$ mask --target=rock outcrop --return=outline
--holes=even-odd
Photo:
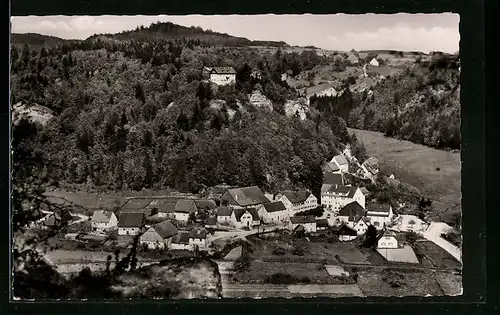
[[[29,105],[18,103],[14,105],[12,112],[12,123],[16,126],[23,117],[28,119],[29,121],[39,123],[44,126],[50,119],[54,117],[53,111],[46,107],[36,104]]]
[[[266,109],[272,111],[273,109],[272,102],[264,95],[258,90],[255,90],[250,96],[250,104],[258,108]]]
[[[305,120],[306,118],[306,114],[309,110],[309,108],[306,100],[301,98],[302,99],[294,100],[287,100],[284,106],[286,116],[291,117],[295,116],[297,114],[301,120]]]

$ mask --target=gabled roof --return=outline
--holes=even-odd
[[[231,189],[227,190],[227,192],[234,202],[240,206],[251,206],[270,202],[264,195],[260,188],[256,186],[250,186],[248,187],[239,188]]]
[[[155,208],[158,209],[158,212],[165,213],[174,213],[175,206],[179,198],[167,198],[163,199],[155,199],[145,208],[151,208],[151,209]]]
[[[342,155],[337,155],[332,158],[331,162],[334,162],[334,159],[339,165],[343,165],[348,164],[348,162],[344,156]]]
[[[357,236],[357,231],[351,228],[344,223],[343,223],[339,229],[338,228],[337,234],[340,235]]]
[[[316,222],[317,226],[320,227],[327,227],[329,226],[328,221],[327,219],[317,219]]]
[[[301,224],[312,223],[316,223],[316,219],[314,215],[308,215],[304,216],[294,216],[290,218],[291,222],[294,224]]]
[[[306,201],[309,197],[311,194],[311,192],[309,191],[303,190],[301,191],[286,191],[282,192],[282,195],[286,196],[288,200],[294,204],[302,203]]]
[[[388,216],[392,207],[388,204],[370,204],[368,205],[367,206],[367,211],[370,212],[377,212],[386,213]]]
[[[210,69],[210,73],[223,74],[236,74],[236,72],[234,68],[232,67],[213,67],[211,71]]]
[[[241,218],[245,212],[249,212],[251,214],[252,218],[253,221],[257,221],[261,219],[260,218],[256,209],[252,208],[248,208],[246,209],[234,209],[234,214],[237,221],[237,222],[241,222]]]
[[[98,210],[94,211],[91,221],[93,222],[100,223],[109,223],[110,220],[113,214],[113,212],[111,211]]]
[[[204,229],[200,228],[195,228],[189,232],[189,238],[206,239],[207,233],[208,232]]]
[[[125,203],[123,207],[126,209],[142,209],[147,207],[153,200],[149,198],[137,198],[135,199],[130,199]]]
[[[197,212],[197,208],[196,205],[193,200],[185,199],[179,199],[176,204],[175,207],[174,211],[176,212],[183,213],[193,213]]]
[[[120,213],[118,225],[120,227],[136,227],[140,228],[143,226],[144,222],[144,214],[139,212],[124,212]]]
[[[217,208],[217,215],[218,217],[227,216],[231,216],[232,211],[231,209],[227,207],[222,206]]]
[[[217,207],[214,201],[212,200],[195,200],[194,202],[198,210],[211,210],[217,208]]]
[[[284,204],[280,201],[276,202],[272,202],[264,204],[263,205],[267,212],[270,213],[274,212],[285,211],[287,210]]]
[[[186,232],[182,231],[172,237],[171,243],[176,244],[181,244],[188,245],[189,243],[189,232]]]
[[[329,190],[332,186],[331,184],[323,184],[321,188],[321,194],[323,194]]]
[[[171,237],[179,232],[178,231],[177,229],[170,221],[166,220],[155,225],[154,226],[155,231],[164,239]]]
[[[327,172],[335,172],[340,170],[336,163],[332,162],[327,162],[323,168],[324,171]]]
[[[355,217],[361,217],[365,216],[366,211],[365,210],[357,201],[355,201],[346,205],[339,211],[338,216]],[[357,221],[360,219],[356,220]]]
[[[323,184],[337,185],[342,186],[344,185],[343,176],[340,174],[328,173],[328,172],[324,174],[323,179]]]
[[[356,192],[358,188],[358,187],[353,186],[337,185],[332,185],[329,189],[322,193],[330,194],[334,194],[346,197],[347,198],[352,198]]]

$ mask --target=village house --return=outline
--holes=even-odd
[[[101,233],[117,228],[118,220],[116,216],[112,211],[96,210],[93,214],[91,221],[91,228],[93,232]]]
[[[219,85],[226,85],[235,84],[236,82],[236,71],[231,67],[213,67],[209,72],[209,78],[212,83]]]
[[[365,206],[365,196],[358,187],[348,186],[333,185],[327,190],[321,193],[321,204],[325,209],[330,211],[334,213],[338,213],[344,206],[350,203],[356,201],[363,209]]]
[[[307,104],[310,105],[310,99],[314,96],[318,97],[331,96],[337,96],[338,94],[337,90],[332,86],[334,85],[327,83],[326,83],[318,85],[307,88],[305,92],[306,96]]]
[[[371,178],[379,173],[379,162],[376,158],[372,157],[370,157],[362,163],[361,168],[363,172],[363,175],[367,178]]]
[[[337,219],[342,223],[345,223],[348,227],[354,228],[366,214],[366,210],[356,201],[354,201],[342,207],[342,208],[338,213]]]
[[[342,173],[348,173],[349,171],[349,165],[347,159],[342,155],[335,155],[330,162],[331,163],[335,163]]]
[[[194,200],[195,205],[198,212],[203,211],[203,212],[210,213],[216,209],[217,207],[216,203],[212,200],[211,200],[205,199],[207,200]]]
[[[370,218],[372,225],[378,229],[383,229],[386,225],[390,223],[394,215],[392,208],[389,204],[370,204],[366,206],[367,212],[366,216]]]
[[[344,223],[340,226],[340,227],[337,232],[338,237],[340,241],[350,241],[356,238],[358,235],[357,231],[350,227]]]
[[[189,232],[181,231],[180,230],[177,234],[172,237],[170,244],[170,249],[173,250],[192,250],[192,246],[190,244],[190,239]]]
[[[332,162],[328,162],[324,165],[323,169],[323,173],[326,174],[332,174],[330,173],[337,174],[341,174],[341,171],[339,167],[336,163]]]
[[[359,219],[359,220],[353,227],[354,231],[355,229],[358,235],[362,235],[365,234],[370,224],[370,222],[369,218],[365,217],[363,217]]]
[[[394,231],[386,230],[385,231],[381,233],[377,242],[377,248],[398,248],[399,244],[397,235]]]
[[[303,190],[301,191],[285,191],[277,194],[275,199],[281,201],[289,212],[289,216],[295,215],[295,213],[314,209],[318,207],[318,199],[309,191]]]
[[[207,247],[207,232],[205,229],[201,228],[195,228],[189,232],[189,244],[193,249],[197,248],[200,250],[205,250]]]
[[[371,59],[371,60],[369,64],[372,66],[378,67],[379,65],[379,61],[375,58]]]
[[[221,224],[231,223],[231,219],[232,211],[230,208],[223,206],[219,207],[218,207],[216,211],[217,215],[217,221],[220,225]]]
[[[258,212],[255,208],[247,208],[243,209],[239,208],[233,210],[231,214],[231,222],[233,226],[239,229],[244,228],[251,228],[260,225],[260,218]]]
[[[183,223],[187,223],[188,220],[190,215],[195,215],[199,212],[198,211],[197,207],[194,201],[189,199],[179,199],[176,204],[174,210],[175,219],[179,222]]]
[[[177,200],[178,199],[168,199],[164,198],[166,199],[155,199],[145,208],[151,208],[151,215],[155,215],[160,218],[164,218],[175,219],[175,213],[174,211]]]
[[[232,209],[241,209],[249,207],[255,208],[262,204],[271,202],[266,198],[262,191],[256,186],[250,186],[248,187],[229,189],[222,195],[221,199],[221,203],[223,206],[227,206]]]
[[[329,223],[327,219],[317,219],[316,221],[317,231],[327,230],[329,227]]]
[[[304,231],[308,233],[315,232],[317,231],[317,224],[316,219],[314,215],[309,215],[305,216],[294,216],[290,218],[291,223],[292,225],[292,229],[295,230],[300,226],[304,227]]]
[[[118,229],[118,235],[138,235],[141,231],[141,230],[144,225],[145,218],[144,213],[140,212],[123,212],[119,214]]]
[[[141,245],[146,245],[150,249],[159,249],[168,248],[171,242],[172,237],[178,233],[177,228],[169,221],[164,221],[154,225],[144,232],[140,237],[139,241]]]
[[[261,205],[257,208],[258,214],[264,223],[275,223],[273,224],[288,222],[289,218],[289,214],[288,210],[285,206],[282,201],[278,201],[274,202],[266,203]]]

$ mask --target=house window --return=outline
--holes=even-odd
[[[381,246],[385,246],[385,243],[383,242],[382,241]]]

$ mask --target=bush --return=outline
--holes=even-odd
[[[284,248],[280,247],[277,247],[273,249],[272,253],[275,255],[281,256],[286,254],[286,250]]]

